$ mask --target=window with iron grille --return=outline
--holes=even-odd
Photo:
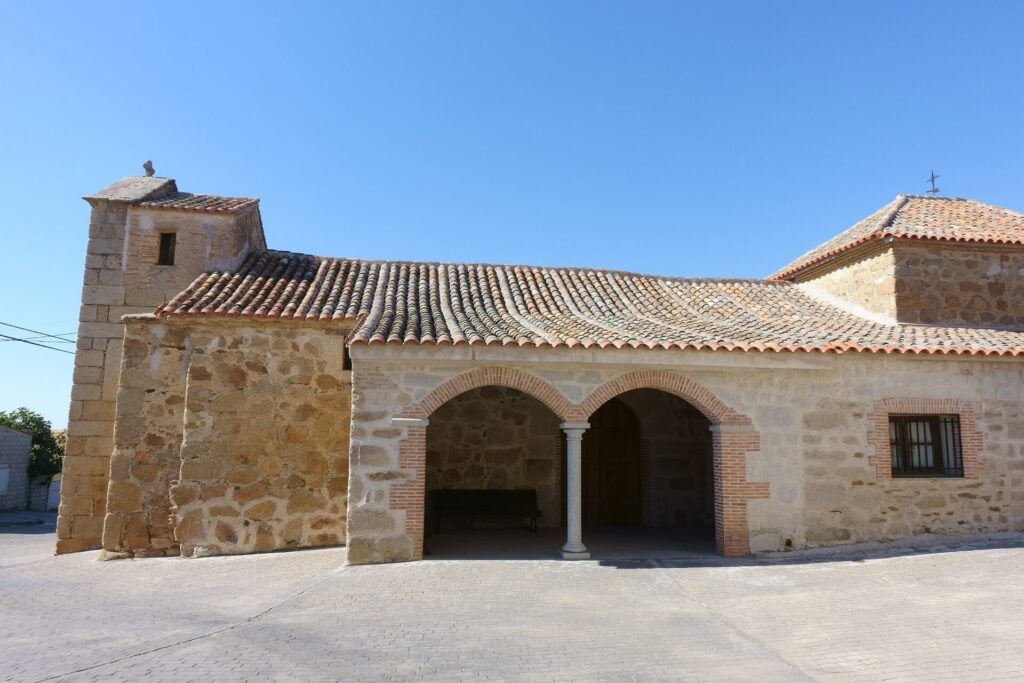
[[[963,467],[959,415],[890,415],[889,420],[893,477],[963,477]]]

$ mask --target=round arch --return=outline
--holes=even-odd
[[[577,406],[574,418],[586,420],[602,405],[612,398],[629,391],[639,389],[654,389],[663,391],[676,396],[693,405],[713,424],[725,424],[738,425],[751,424],[750,419],[726,405],[708,389],[688,378],[668,370],[652,370],[631,372],[612,379],[594,390]]]
[[[760,437],[749,417],[728,406],[705,387],[684,376],[668,370],[647,370],[626,373],[603,384],[586,396],[575,408],[574,419],[586,420],[607,401],[623,393],[638,389],[660,390],[678,397],[697,408],[711,423],[713,450],[716,548],[724,556],[741,556],[749,553],[749,532],[747,506],[749,500],[769,497],[769,486],[767,482],[752,482],[747,480],[747,456],[760,450]]]
[[[573,412],[574,406],[560,391],[539,377],[515,368],[477,368],[444,382],[438,386],[403,413],[401,417],[414,418],[426,418],[448,401],[465,392],[487,386],[501,386],[515,389],[544,403],[563,422],[568,421]]]
[[[427,418],[438,408],[457,396],[473,389],[488,386],[502,386],[518,390],[542,403],[555,413],[562,422],[570,421],[575,407],[558,389],[535,375],[512,367],[487,367],[474,369],[459,375],[443,383],[431,391],[422,399],[404,412],[403,417]]]

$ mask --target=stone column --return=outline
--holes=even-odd
[[[589,559],[590,555],[582,541],[581,496],[582,472],[581,444],[583,432],[590,427],[589,423],[562,423],[561,428],[565,432],[567,441],[566,478],[567,504],[566,508],[567,524],[567,541],[562,550],[562,558],[568,560]]]

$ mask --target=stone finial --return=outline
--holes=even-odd
[[[143,168],[144,168],[146,177],[150,177],[154,176],[155,171],[151,160],[144,161]]]

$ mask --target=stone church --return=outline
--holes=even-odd
[[[607,526],[658,529],[683,539],[702,537],[722,555],[732,556],[851,543],[899,540],[920,534],[979,534],[1024,529],[1024,214],[969,199],[902,195],[765,279],[698,279],[568,267],[384,261],[322,257],[267,248],[258,199],[183,193],[172,179],[130,176],[86,197],[91,213],[56,551],[104,548],[111,556],[204,556],[346,544],[350,564],[421,559],[434,531],[431,501],[437,491],[530,491],[540,520],[565,558],[588,558],[587,535]]]

